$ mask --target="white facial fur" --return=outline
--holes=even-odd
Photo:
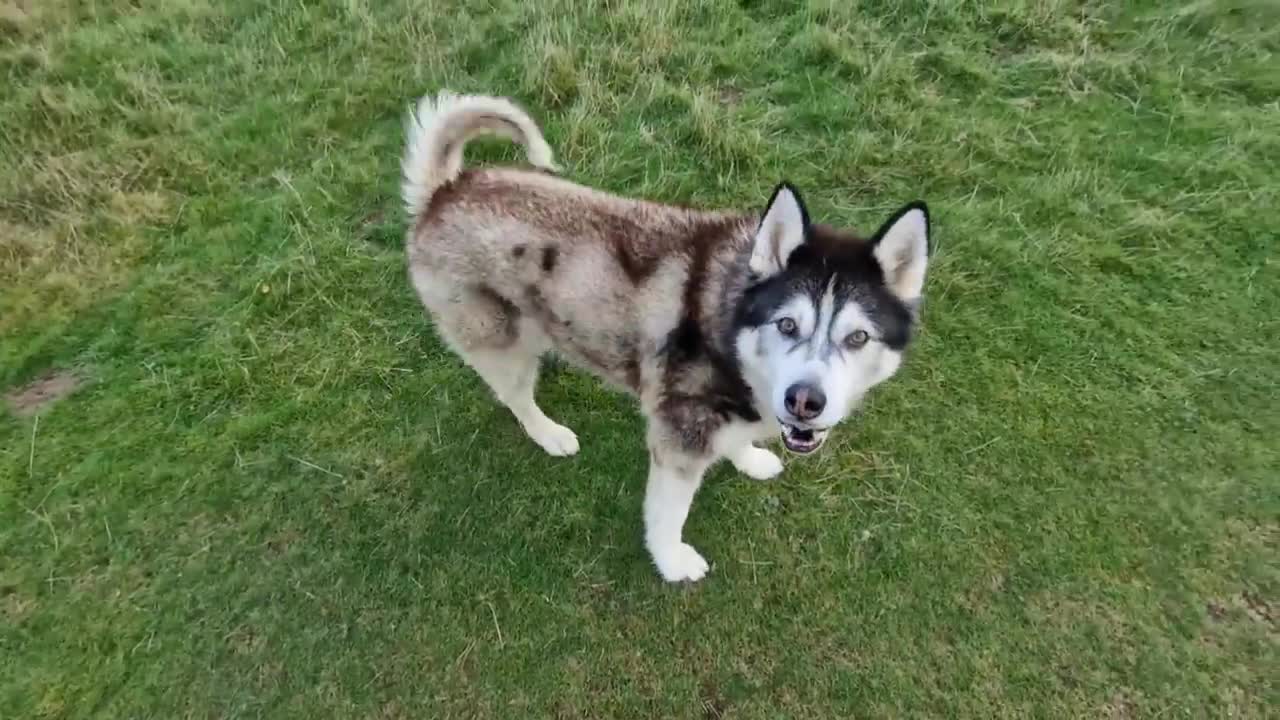
[[[837,307],[834,278],[815,303],[809,294],[799,293],[779,306],[765,325],[740,331],[736,343],[745,378],[755,391],[757,404],[785,422],[820,430],[834,426],[857,407],[868,390],[892,376],[902,363],[902,353],[883,343],[878,328],[857,300],[845,300]],[[921,297],[928,259],[928,216],[923,204],[910,206],[879,232],[872,251],[888,289],[903,302],[914,303]],[[775,193],[754,238],[749,266],[758,277],[765,278],[784,271],[790,256],[805,240],[809,221],[802,203],[790,186],[783,184]],[[785,406],[786,390],[795,383],[811,383],[821,389],[827,401],[820,415],[804,423],[793,417]],[[796,323],[796,332],[789,338],[778,329],[778,320],[789,318]],[[857,331],[865,332],[869,339],[856,347],[847,345],[844,340]]]
[[[796,383],[805,382],[817,385],[826,395],[826,405],[819,416],[803,424],[816,428],[829,428],[842,420],[861,403],[863,397],[871,388],[892,376],[901,364],[902,354],[879,341],[877,329],[860,306],[852,300],[837,308],[830,286],[816,306],[809,296],[799,295],[782,304],[773,315],[771,324],[743,331],[737,339],[738,351],[746,378],[775,417],[790,423],[799,423],[786,409],[784,400],[786,389]],[[870,337],[860,348],[845,347],[845,338],[859,329]],[[796,321],[798,331],[793,338],[784,336],[776,324],[785,317]]]

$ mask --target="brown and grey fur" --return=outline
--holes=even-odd
[[[553,455],[577,452],[577,436],[545,416],[533,399],[540,356],[551,350],[637,397],[649,424],[650,485],[645,504],[646,540],[662,575],[669,580],[697,580],[708,571],[706,562],[680,538],[685,517],[704,470],[719,457],[727,457],[747,473],[763,479],[782,470],[777,457],[751,443],[777,435],[779,427],[764,390],[747,384],[739,361],[738,308],[749,286],[760,279],[752,254],[760,246],[761,218],[757,213],[707,212],[618,197],[557,178],[549,147],[528,115],[505,99],[445,95],[424,99],[409,119],[410,145],[404,161],[406,202],[412,219],[407,243],[410,277],[442,337],[481,375],[536,442]],[[503,135],[525,146],[534,169],[461,169],[462,145],[484,131]],[[830,242],[840,241],[837,232],[814,226]]]
[[[746,262],[744,247],[757,220],[748,216],[700,212],[611,196],[545,174],[509,169],[464,170],[435,194],[418,219],[409,246],[411,274],[420,293],[433,295],[447,285],[450,305],[432,308],[442,331],[463,351],[484,347],[504,351],[528,342],[521,329],[582,367],[657,407],[665,405],[682,414],[694,411],[677,408],[682,397],[742,392],[741,378],[715,375],[713,358],[732,351],[714,341],[727,338],[730,319],[704,310],[741,291],[746,277],[725,270]],[[707,449],[692,427],[681,430],[695,433],[680,445],[695,453]],[[687,332],[703,334],[672,346],[673,333],[683,323]],[[711,414],[697,425],[715,424],[717,418]],[[438,277],[438,268],[448,268],[447,280]],[[655,317],[654,309],[668,309],[666,317]]]

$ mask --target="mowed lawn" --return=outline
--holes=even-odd
[[[0,426],[0,718],[867,717],[1275,717],[1280,714],[1280,281],[1276,241],[1280,228],[1280,12],[1264,2],[727,2],[152,0],[0,0]],[[814,458],[792,459],[780,480],[761,484],[718,466],[695,504],[686,535],[714,564],[698,586],[663,585],[642,549],[640,511],[647,457],[635,405],[567,367],[551,365],[539,392],[549,413],[579,431],[583,452],[568,460],[545,457],[435,336],[405,278],[398,182],[402,113],[413,97],[443,88],[517,97],[542,124],[569,178],[624,194],[711,207],[758,208],[781,178],[798,184],[819,220],[870,230],[906,200],[928,200],[936,234],[922,330],[903,371]],[[468,162],[512,162],[516,151],[497,142],[474,146]]]

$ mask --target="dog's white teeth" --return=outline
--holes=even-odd
[[[807,454],[818,449],[824,442],[828,429],[800,429],[784,423],[781,435],[784,445],[793,452],[801,454]]]

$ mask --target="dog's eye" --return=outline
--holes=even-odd
[[[784,317],[777,321],[777,327],[779,332],[783,335],[789,337],[794,337],[798,329],[796,322],[791,317]]]
[[[846,336],[844,343],[849,349],[856,349],[861,347],[866,344],[869,339],[869,334],[865,331],[861,330],[857,330]]]

